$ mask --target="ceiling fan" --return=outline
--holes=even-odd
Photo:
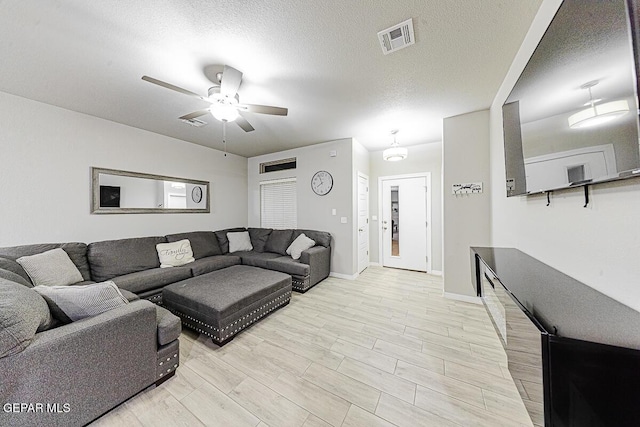
[[[208,91],[208,96],[202,96],[188,90],[179,87],[145,75],[141,78],[146,81],[177,92],[211,103],[211,106],[207,109],[196,111],[181,117],[179,119],[190,120],[202,116],[209,113],[224,123],[234,121],[246,132],[250,132],[254,130],[253,126],[239,113],[246,112],[286,116],[289,109],[280,107],[239,103],[239,99],[238,90],[241,84],[243,73],[232,67],[224,65],[223,71],[216,73],[215,78],[217,81]]]

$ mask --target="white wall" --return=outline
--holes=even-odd
[[[247,169],[246,158],[230,155],[225,158],[221,152],[175,139],[0,92],[0,197],[2,201],[2,220],[0,224],[0,246],[7,246],[42,242],[93,241],[116,238],[157,235],[194,230],[212,230],[247,224]],[[90,215],[91,179],[90,166],[125,170],[211,181],[211,214],[150,214]]]
[[[443,204],[444,230],[443,235],[444,257],[444,289],[445,293],[467,296],[475,296],[475,290],[472,285],[471,276],[470,246],[487,246],[490,242],[490,196],[491,192],[489,158],[489,110],[484,110],[445,119],[443,133]],[[452,184],[483,182],[483,194],[456,195],[452,194]]]
[[[637,223],[640,210],[640,181],[636,179],[590,187],[591,202],[587,208],[583,208],[584,200],[583,189],[577,189],[554,193],[549,208],[544,196],[525,196],[506,198],[501,109],[503,103],[560,4],[560,0],[545,0],[491,107],[490,127],[491,137],[490,143],[492,188],[492,238],[494,246],[515,247],[559,270],[635,309],[640,311],[640,261],[640,228]]]
[[[354,218],[353,203],[353,156],[352,139],[348,138],[250,158],[248,160],[248,203],[249,213],[248,224],[252,227],[260,227],[260,182],[269,180],[293,177],[297,178],[297,196],[298,228],[326,231],[333,234],[331,272],[346,276],[353,276],[358,266],[354,262],[353,222]],[[311,188],[311,178],[318,170],[325,170],[332,174],[334,182],[332,190],[325,196],[316,195]],[[259,174],[259,163],[282,159],[296,157],[297,161],[297,169]],[[330,157],[329,153],[334,150],[338,153],[336,157]],[[347,223],[341,223],[341,217],[347,218]],[[332,216],[331,209],[336,209],[336,215]]]
[[[384,161],[382,157],[382,151],[375,151],[370,153],[370,215],[378,216],[379,191],[378,186],[378,178],[385,176],[393,176],[398,175],[430,172],[432,193],[431,197],[432,209],[432,243],[431,247],[432,265],[432,270],[442,271],[442,145],[441,141],[407,147],[409,151],[408,157],[404,160],[397,162]],[[380,218],[376,221],[370,221],[370,244],[371,262],[381,263],[379,254]]]

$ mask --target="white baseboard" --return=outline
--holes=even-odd
[[[350,280],[354,280],[360,275],[357,273],[352,275],[342,274],[343,273],[330,272],[329,276],[338,278],[343,279]]]
[[[442,276],[443,274],[443,272],[438,270],[432,270],[428,273],[435,276]]]
[[[383,265],[377,262],[370,262],[369,265],[372,266],[380,267]]]
[[[471,296],[454,293],[444,292],[444,297],[449,299],[461,301],[476,304],[482,304],[482,302],[480,298],[475,296]]]

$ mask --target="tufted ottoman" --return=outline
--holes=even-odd
[[[291,276],[283,273],[245,265],[236,265],[174,283],[165,287],[162,292],[163,306],[181,318],[183,325],[211,337],[216,344],[223,345],[232,339],[236,334],[256,321],[288,303],[291,299],[292,285]]]

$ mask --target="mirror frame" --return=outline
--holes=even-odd
[[[92,186],[91,205],[91,214],[140,214],[157,213],[164,214],[187,213],[210,213],[210,183],[207,181],[203,181],[181,178],[159,175],[95,167],[91,167]],[[206,208],[189,209],[151,208],[112,208],[100,207],[100,187],[99,178],[100,174],[105,174],[158,180],[165,181],[173,181],[199,185],[206,187]]]

